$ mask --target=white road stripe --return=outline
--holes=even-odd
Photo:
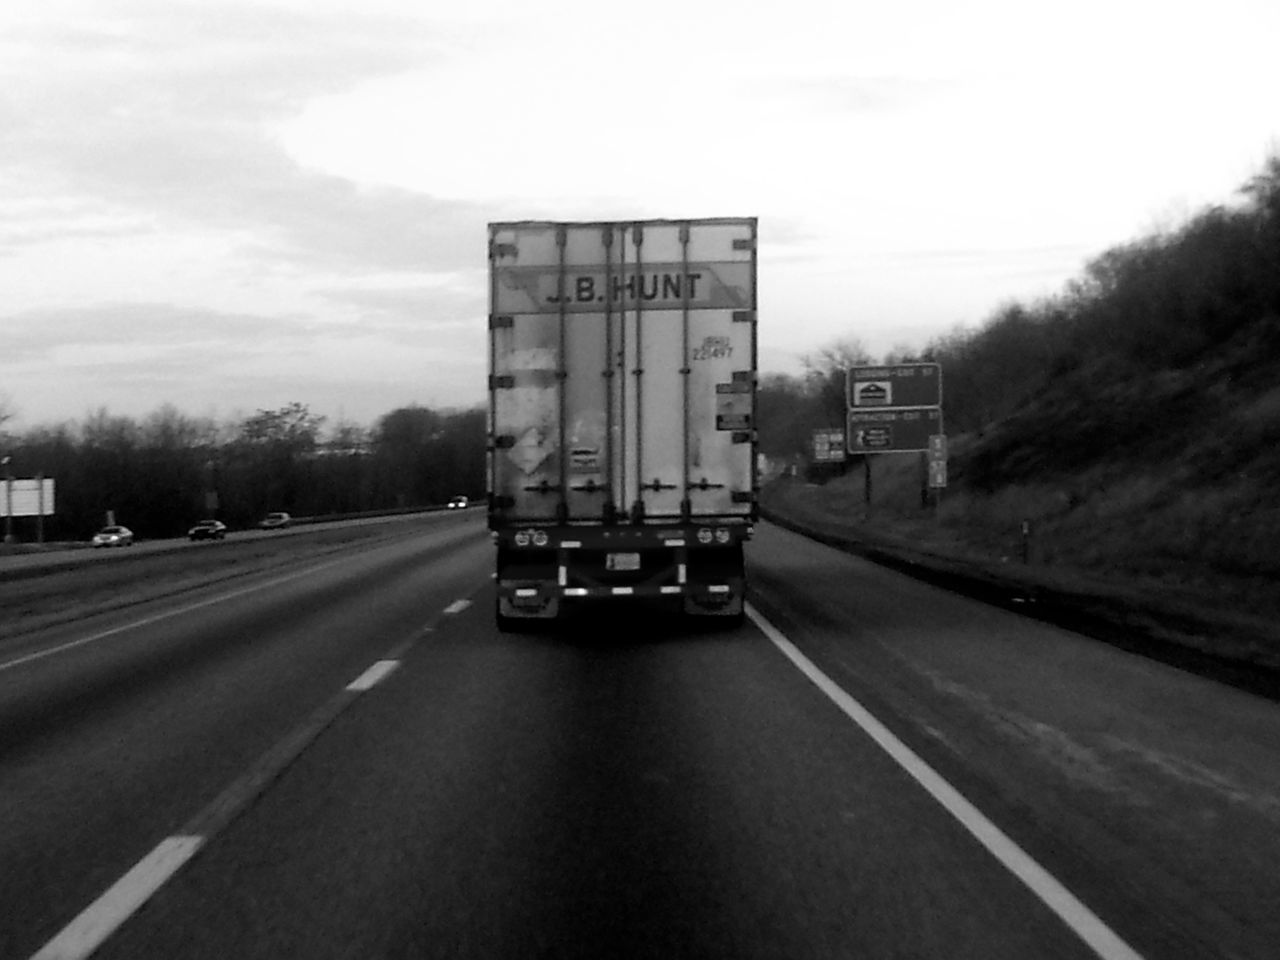
[[[746,614],[792,663],[934,798],[1003,865],[1021,881],[1103,960],[1141,960],[1141,956],[1072,893],[1033,859],[857,701],[829,678],[753,607],[747,603]]]
[[[173,875],[230,822],[286,768],[354,698],[334,696],[304,723],[268,750],[256,764],[186,825],[186,833],[165,839],[36,953],[29,960],[85,960]],[[396,646],[385,659],[376,662],[344,690],[359,692],[371,688],[399,666],[401,655],[411,649],[417,638],[411,637]],[[263,584],[140,621],[132,626],[158,620],[271,585]],[[123,631],[126,625],[56,649],[63,649]],[[300,573],[276,579],[275,584],[341,562],[336,560]],[[459,600],[447,612],[458,612],[472,605],[470,600]],[[54,649],[32,657],[50,654]]]
[[[174,836],[165,839],[33,956],[30,960],[80,960],[89,956],[140,906],[199,850],[205,841],[201,836]]]
[[[444,609],[443,613],[452,615],[462,612],[471,606],[471,600],[461,599],[454,602]]]
[[[361,676],[346,686],[347,691],[362,692],[370,689],[397,668],[400,663],[396,660],[380,660],[371,665]]]

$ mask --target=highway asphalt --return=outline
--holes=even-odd
[[[1269,957],[1279,934],[1280,709],[1273,703],[899,575],[764,523],[749,550],[752,614],[747,626],[723,631],[641,608],[600,608],[526,635],[499,634],[492,625],[491,544],[475,514],[325,556],[24,636],[21,648],[0,645],[0,956],[195,957],[1202,957]]]

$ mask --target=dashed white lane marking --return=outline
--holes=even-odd
[[[179,834],[165,839],[33,956],[30,960],[82,960],[90,955],[202,847],[251,804],[343,710],[399,666],[399,659],[386,658],[375,662],[355,680],[313,712],[307,720],[289,732],[187,824]],[[407,649],[408,644],[401,643],[396,650]]]
[[[345,687],[346,691],[363,692],[370,689],[397,668],[400,663],[396,660],[380,660],[371,665],[362,675]]]
[[[754,608],[747,603],[746,614],[792,663],[940,804],[1002,864],[1026,886],[1103,960],[1141,960],[1141,956],[1112,930],[1082,902],[966,799],[857,701],[830,679]]]
[[[165,839],[149,854],[141,860],[33,956],[30,960],[80,960],[91,955],[120,925],[199,850],[206,840],[199,836],[174,836]]]
[[[416,643],[416,636],[395,645],[385,658],[378,661],[260,757],[258,761],[193,818],[180,833],[165,839],[40,949],[30,960],[85,960],[195,854],[250,805],[350,703],[397,668],[401,659]],[[295,574],[137,622],[128,626],[156,621],[290,579],[341,562],[335,561]],[[32,659],[128,629],[124,626],[23,659]],[[455,614],[470,607],[471,600],[458,600],[443,612]],[[20,661],[0,665],[1,670]]]

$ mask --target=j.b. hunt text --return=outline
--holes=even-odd
[[[699,285],[703,278],[702,272],[667,272],[657,271],[608,276],[601,274],[581,274],[566,276],[563,298],[559,290],[547,295],[546,300],[549,304],[572,303],[605,303],[607,297],[609,302],[617,304],[662,301],[697,301],[699,294]]]

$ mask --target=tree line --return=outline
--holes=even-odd
[[[415,508],[439,504],[456,495],[480,496],[484,488],[485,412],[481,409],[439,411],[411,405],[383,415],[371,429],[343,423],[331,429],[303,403],[292,403],[275,410],[262,410],[236,423],[222,423],[186,415],[168,405],[141,419],[96,411],[81,422],[39,427],[6,438],[5,450],[11,461],[5,467],[11,476],[55,478],[56,514],[43,519],[43,536],[50,540],[84,539],[112,518],[144,538],[179,536],[198,518],[217,517],[233,528],[250,526],[272,511],[285,511],[300,517]],[[18,539],[35,540],[35,519],[18,517],[13,520]]]
[[[979,331],[960,330],[932,341],[917,357],[943,363],[949,427],[959,432],[977,432],[1020,411],[1051,382],[1072,378],[1082,381],[1150,376],[1160,371],[1190,371],[1241,338],[1271,340],[1280,324],[1280,156],[1273,156],[1238,190],[1238,202],[1211,206],[1181,224],[1108,249],[1088,262],[1081,276],[1067,283],[1062,293],[1027,303],[1012,302],[998,308]],[[1259,358],[1266,359],[1267,343],[1259,343]]]
[[[804,375],[763,374],[758,390],[757,421],[760,450],[775,463],[810,463],[812,431],[846,424],[845,371],[851,365],[928,361],[942,364],[947,433],[978,434],[1026,409],[1052,385],[1076,382],[1082,407],[1095,386],[1194,369],[1232,342],[1264,360],[1280,353],[1280,158],[1274,155],[1239,191],[1239,203],[1209,207],[1180,226],[1107,249],[1053,297],[1001,305],[978,329],[958,328],[918,349],[900,348],[874,359],[853,335],[805,359]],[[174,536],[201,515],[215,515],[234,526],[249,524],[273,509],[307,516],[429,506],[461,493],[476,497],[483,493],[486,419],[484,409],[436,411],[411,405],[386,414],[370,429],[342,423],[330,429],[304,405],[296,403],[227,425],[190,417],[166,406],[140,421],[99,411],[79,423],[40,428],[4,439],[13,475],[56,477],[58,514],[45,522],[50,538],[81,538],[101,524],[108,510],[142,536]],[[1061,423],[1040,432],[1067,455],[1108,448],[1104,440],[1127,427],[1110,412],[1107,418],[1071,416],[1089,429],[1078,450],[1067,443]],[[1136,407],[1126,405],[1138,429],[1146,429]]]
[[[976,330],[961,326],[932,340],[922,349],[899,348],[874,361],[853,337],[806,359],[803,376],[770,375],[762,378],[758,408],[762,450],[790,462],[808,462],[813,430],[845,425],[844,371],[850,366],[874,363],[939,362],[943,371],[943,406],[947,433],[979,435],[1038,404],[1057,404],[1062,415],[1044,430],[1012,432],[1013,442],[1055,444],[1062,457],[1073,461],[1105,455],[1137,433],[1152,433],[1152,423],[1182,415],[1169,406],[1165,382],[1185,383],[1229,353],[1260,365],[1280,355],[1280,156],[1273,156],[1239,189],[1235,202],[1210,206],[1179,225],[1110,248],[1087,262],[1081,275],[1068,282],[1059,294],[1027,302],[1010,301],[998,307]],[[1151,410],[1129,394],[1123,404],[1106,404],[1101,395],[1144,383],[1139,393],[1153,398]],[[1010,465],[1003,456],[989,469],[1006,475]],[[1248,371],[1234,371],[1235,386]],[[1190,401],[1203,404],[1207,390]]]

